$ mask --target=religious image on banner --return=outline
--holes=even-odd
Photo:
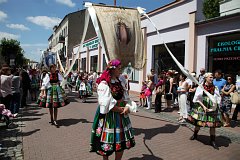
[[[123,67],[126,67],[131,62],[132,67],[136,69],[142,69],[145,63],[146,58],[144,52],[143,37],[141,27],[140,19],[140,15],[137,9],[119,7],[101,6],[97,5],[93,6],[96,12],[104,45],[107,55],[108,59],[117,59],[121,60]]]

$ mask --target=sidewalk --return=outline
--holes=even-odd
[[[14,124],[12,129],[6,129],[5,123],[0,123],[0,159],[3,160],[23,160],[23,145],[22,128],[24,125],[24,123],[22,121],[22,117],[21,110],[23,109],[20,109],[20,113],[17,118],[13,119],[13,124]]]

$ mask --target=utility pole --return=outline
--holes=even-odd
[[[114,6],[116,6],[116,0],[114,0]]]

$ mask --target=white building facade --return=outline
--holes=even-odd
[[[147,55],[146,64],[142,71],[133,70],[133,72],[130,76],[130,90],[133,92],[140,92],[142,81],[146,79],[146,76],[153,67],[157,73],[171,69],[178,70],[178,68],[163,45],[163,41],[166,43],[174,55],[184,67],[190,71],[190,72],[195,71],[199,74],[200,68],[206,68],[206,70],[212,72],[219,68],[225,73],[236,73],[240,68],[240,55],[240,14],[238,9],[232,12],[206,21],[202,11],[203,5],[203,0],[177,0],[167,5],[147,13],[159,30],[161,36],[157,35],[156,31],[150,22],[144,17],[141,18],[141,25],[143,31],[145,51]],[[85,41],[85,47],[80,53],[78,64],[80,64],[78,68],[88,72],[91,70],[101,72],[105,69],[106,63],[104,58],[104,54],[99,44],[95,44],[96,36],[86,41]],[[78,45],[73,48],[73,54],[77,54]],[[224,13],[228,13],[226,7],[224,9]],[[95,45],[92,48],[86,44]],[[232,3],[238,3],[238,1],[233,0]],[[219,4],[224,4],[224,1]]]

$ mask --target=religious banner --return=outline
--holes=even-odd
[[[141,30],[140,15],[137,9],[120,7],[93,5],[94,10],[95,9],[98,21],[103,43],[108,59],[117,59],[121,60],[123,67],[126,67],[131,62],[132,67],[136,69],[142,69],[145,63],[145,59],[144,50],[142,31]]]

